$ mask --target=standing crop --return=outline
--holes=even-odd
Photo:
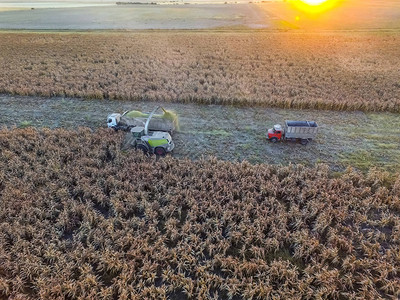
[[[122,152],[119,147],[123,137],[102,129],[93,132],[83,127],[76,131],[27,129],[0,130],[0,297],[34,299],[114,299],[316,299],[395,299],[399,296],[400,178],[394,179],[388,174],[372,171],[365,175],[348,170],[339,178],[333,178],[325,165],[316,167],[256,165],[220,161],[213,158],[195,161],[166,158],[158,161],[135,152]]]
[[[0,33],[0,68],[8,71],[0,73],[0,92],[21,95],[59,96],[104,99],[147,100],[257,106],[271,106],[285,108],[304,108],[334,110],[355,110],[400,112],[399,56],[400,38],[396,33],[305,33],[241,32],[174,32],[64,34],[60,33]]]

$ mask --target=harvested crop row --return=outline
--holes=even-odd
[[[162,31],[158,32],[96,33],[77,34],[69,33],[0,33],[0,68],[8,71],[0,73],[0,92],[23,95],[60,96],[138,100],[147,100],[265,106],[338,110],[388,111],[400,112],[399,56],[400,36],[396,33],[298,33],[248,32],[196,32]]]
[[[370,172],[366,177],[348,170],[341,178],[331,178],[325,165],[310,169],[299,166],[284,167],[224,162],[213,159],[196,161],[178,160],[168,157],[159,161],[133,152],[122,152],[119,146],[122,136],[116,139],[115,134],[105,130],[80,129],[76,131],[56,130],[15,129],[0,131],[0,297],[24,299],[157,299],[265,299],[269,297],[276,299],[373,299],[399,297],[400,177],[393,181],[385,173]]]

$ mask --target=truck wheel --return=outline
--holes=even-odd
[[[301,139],[301,144],[303,145],[307,145],[308,144],[308,140],[306,139]]]
[[[143,144],[138,144],[136,147],[136,149],[140,150],[145,154],[147,154],[149,150],[147,146]]]
[[[156,149],[155,147],[154,153],[158,156],[164,156],[166,155],[166,151],[165,149],[161,147],[157,147]]]
[[[274,137],[270,139],[272,141],[270,142],[277,143],[278,141],[279,140],[275,137]]]

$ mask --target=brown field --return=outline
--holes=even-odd
[[[396,299],[399,295],[400,243],[400,179],[371,170],[365,177],[348,169],[340,178],[332,178],[324,164],[312,169],[299,166],[284,167],[224,162],[211,158],[194,162],[169,158],[159,160],[136,153],[120,151],[121,136],[107,130],[92,131],[82,128],[77,131],[21,129],[0,130],[0,299],[267,299]]]
[[[290,1],[280,2],[185,5],[131,5],[127,6],[42,8],[16,11],[0,11],[0,29],[51,30],[47,32],[0,31],[0,133],[0,299],[326,299],[400,299],[400,130],[400,3],[393,0],[341,0],[341,5],[323,14],[315,15],[294,10]],[[173,135],[177,147],[172,155],[159,159],[124,148],[125,133],[101,129],[108,113],[133,109],[148,110],[165,103],[181,116],[181,130]],[[285,119],[311,119],[317,121],[321,129],[318,138],[305,147],[295,143],[270,144],[265,139],[265,129]],[[79,30],[83,32],[59,31],[64,29]]]
[[[398,32],[322,32],[222,31],[165,31],[82,33],[36,33],[6,32],[0,33],[0,68],[5,71],[0,74],[0,92],[20,95],[63,96],[136,100],[147,100],[263,106],[341,110],[385,111],[400,112],[400,61],[399,57],[400,37]]]
[[[0,7],[0,12],[14,11],[17,10],[26,10],[29,8],[23,8],[7,7]]]

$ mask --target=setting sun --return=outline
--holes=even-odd
[[[327,11],[337,6],[339,1],[340,0],[296,0],[292,2],[298,10],[299,10],[312,15],[319,14],[323,12]]]
[[[309,5],[313,6],[323,4],[325,2],[327,2],[327,0],[301,0],[301,2],[302,2]]]

